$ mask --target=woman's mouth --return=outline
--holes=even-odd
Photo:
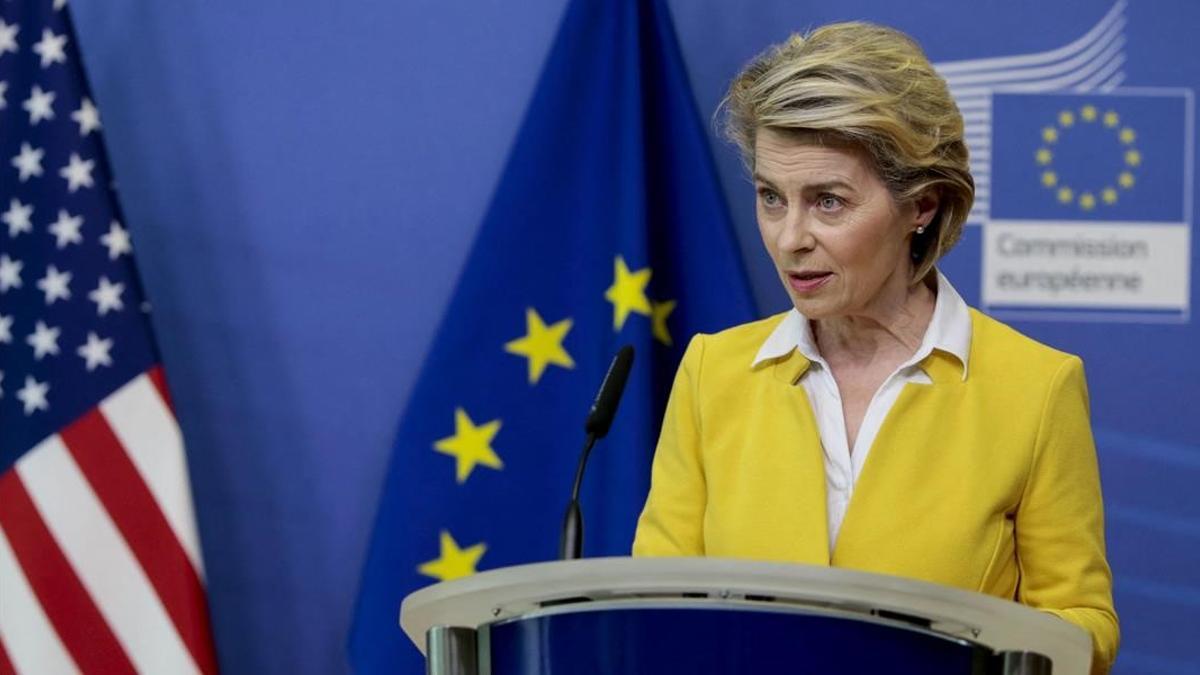
[[[792,289],[800,293],[808,293],[814,291],[824,285],[833,275],[829,272],[800,272],[796,273],[787,273],[788,282]]]

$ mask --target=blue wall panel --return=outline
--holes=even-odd
[[[395,425],[494,185],[566,1],[562,0],[443,2],[151,2],[77,0],[73,7],[85,59],[102,113],[111,155],[187,441],[221,664],[230,673],[327,673],[345,670],[344,640],[368,534]],[[1183,667],[1186,623],[1200,617],[1200,499],[1193,488],[1200,473],[1200,417],[1193,411],[1200,371],[1196,322],[1157,325],[1039,321],[1015,324],[1032,336],[1083,356],[1088,366],[1109,514],[1110,544],[1126,638],[1119,673],[1158,672]],[[737,68],[760,49],[796,30],[836,20],[864,18],[891,24],[917,37],[935,62],[1044,51],[1075,41],[1114,6],[1110,1],[845,2],[673,0],[672,7],[700,111],[710,114]],[[1125,80],[1128,85],[1200,88],[1200,61],[1194,57],[1194,27],[1200,24],[1200,6],[1183,0],[1125,6]],[[714,148],[762,313],[780,310],[788,303],[756,238],[751,191],[732,149],[714,139]],[[973,227],[943,267],[972,304],[980,302],[980,231]]]

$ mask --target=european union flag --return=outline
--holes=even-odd
[[[1190,309],[1190,280],[1191,92],[1179,90],[1120,90],[1106,93],[1052,94],[1017,93],[995,94],[992,112],[993,144],[991,214],[984,231],[983,300],[988,311],[1011,320],[1036,318],[1138,321],[1186,320]]]
[[[350,642],[351,661],[359,672],[419,671],[419,655],[397,627],[401,599],[414,589],[488,568],[553,559],[589,405],[615,351],[623,344],[634,344],[638,356],[613,428],[594,456],[584,485],[585,555],[628,555],[637,517],[648,489],[650,464],[663,408],[683,348],[693,333],[718,330],[753,318],[754,311],[739,252],[666,7],[662,0],[575,0],[570,4],[497,190],[400,427],[366,565]]]
[[[1185,197],[1184,168],[1190,146],[1186,144],[1189,98],[1180,90],[1132,91],[1103,94],[994,94],[993,105],[992,219],[1008,220],[1033,219],[1179,223],[1184,221]]]

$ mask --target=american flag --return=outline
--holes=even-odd
[[[114,194],[97,110],[88,90],[76,40],[64,0],[9,0],[0,3],[0,673],[215,673],[216,668],[183,442],[168,396],[126,230]]]

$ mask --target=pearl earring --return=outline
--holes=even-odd
[[[925,226],[921,224],[916,230],[916,234],[921,235],[919,234],[923,234],[925,230]]]

